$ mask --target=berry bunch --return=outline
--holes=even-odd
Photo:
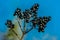
[[[51,19],[50,15],[49,17],[43,16],[45,17],[40,17],[36,19],[33,19],[32,22],[34,28],[36,28],[36,24],[38,27],[38,32],[42,31],[43,32],[44,32],[44,28],[45,28],[47,23],[51,20]]]
[[[14,29],[14,23],[13,25],[11,20],[6,20],[8,21],[4,24],[8,26],[7,27],[12,29],[13,27]]]
[[[28,24],[30,18],[32,17],[36,18],[37,17],[37,13],[36,12],[38,9],[39,5],[38,4],[34,4],[30,9],[25,9],[25,11],[23,12],[21,12],[21,9],[17,8],[14,14],[14,16],[18,15],[16,16],[21,19],[25,19]]]
[[[43,32],[44,32],[44,28],[45,28],[47,23],[51,20],[51,19],[50,15],[49,17],[44,16],[44,17],[41,18],[41,16],[38,20],[38,25],[39,29],[38,27],[38,32],[42,31]]]
[[[14,14],[15,17],[17,15],[18,18],[22,19],[23,15],[21,11],[21,9],[17,8]]]
[[[25,9],[24,13],[23,11],[22,13],[21,9],[17,8],[14,14],[14,16],[16,16],[20,19],[24,19],[26,23],[27,23],[31,22],[34,29],[35,27],[36,29],[36,24],[38,27],[38,32],[42,31],[43,33],[45,26],[46,28],[46,24],[51,20],[51,17],[50,16],[46,17],[46,16],[41,17],[37,17],[37,11],[39,7],[39,4],[35,3],[37,4],[35,4],[29,9]],[[7,20],[7,21],[6,25],[10,28],[14,28],[14,26],[11,21],[12,20]],[[30,18],[33,18],[31,21]]]

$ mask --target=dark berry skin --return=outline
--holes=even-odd
[[[17,8],[14,14],[14,16],[17,15],[19,15],[19,12],[21,12],[21,9]]]
[[[23,17],[26,19],[30,19],[31,15],[32,15],[30,11],[27,9],[27,11],[26,9],[24,13],[23,11]]]
[[[22,15],[23,17],[21,10],[22,9],[17,8],[14,14],[15,17],[17,15],[18,18],[23,19]]]
[[[26,23],[29,23],[29,19],[26,19]]]
[[[35,28],[37,23],[37,21],[36,20],[32,20],[33,27]]]
[[[25,9],[25,12],[31,15],[32,15],[31,10],[27,9]]]
[[[30,19],[32,15],[29,9],[25,9],[25,11],[23,13],[23,17],[27,23],[29,23],[29,19]]]
[[[39,6],[39,4],[35,3],[37,4],[34,4],[30,10],[34,13],[38,10]]]
[[[42,20],[42,21],[44,24],[45,26],[51,19],[51,17],[49,15],[48,17],[44,16]]]
[[[42,31],[43,32],[44,32],[44,28],[45,28],[47,23],[50,21],[51,17],[49,15],[48,17],[44,16],[45,17],[40,17],[36,20],[38,20],[37,26],[38,24],[38,32]]]
[[[40,31],[44,32],[44,27],[43,26],[39,26],[38,31],[39,33]]]
[[[42,18],[40,17],[36,20],[38,21],[37,25],[43,24],[42,23]]]

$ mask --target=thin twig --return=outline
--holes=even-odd
[[[24,29],[23,27],[25,33],[26,30],[26,23],[24,19]]]
[[[27,31],[24,33],[26,34],[32,30],[33,28],[34,27],[31,28]]]
[[[20,40],[22,40],[24,36],[24,32],[23,34]]]
[[[18,18],[17,21],[22,32],[23,32],[22,28],[21,27],[21,23],[20,22],[22,21],[19,22]]]

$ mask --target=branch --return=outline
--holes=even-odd
[[[25,27],[26,29],[26,23],[24,19],[24,28],[23,28],[25,33],[26,30]]]
[[[20,24],[21,20],[19,23],[19,20],[17,19],[19,26],[22,32],[23,32],[22,28],[21,27],[21,22]]]
[[[32,30],[33,28],[34,27],[31,28],[27,31],[24,33],[26,34]]]
[[[24,36],[24,34],[23,34],[20,40],[22,40]]]

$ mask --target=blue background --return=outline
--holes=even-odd
[[[59,0],[0,0],[0,32],[3,32],[4,33],[6,32],[7,29],[7,27],[5,26],[5,23],[7,19],[13,19],[13,14],[16,8],[21,8],[23,12],[26,9],[30,8],[34,3],[39,3],[40,6],[38,11],[38,16],[51,16],[52,18],[51,21],[47,25],[46,29],[46,28],[44,33],[40,32],[40,33],[37,32],[37,30],[35,30],[35,29],[30,32],[26,35],[26,37],[24,38],[25,40],[50,40],[51,39],[54,40],[54,39],[52,39],[53,37],[56,38],[55,40],[60,40],[60,1]],[[45,37],[45,39],[42,39],[43,37]],[[45,37],[45,34],[47,37]],[[27,36],[29,36],[27,37]],[[50,37],[48,38],[48,37]],[[36,39],[36,38],[38,38]],[[34,31],[35,30],[35,31]],[[1,38],[0,38],[1,39]]]

